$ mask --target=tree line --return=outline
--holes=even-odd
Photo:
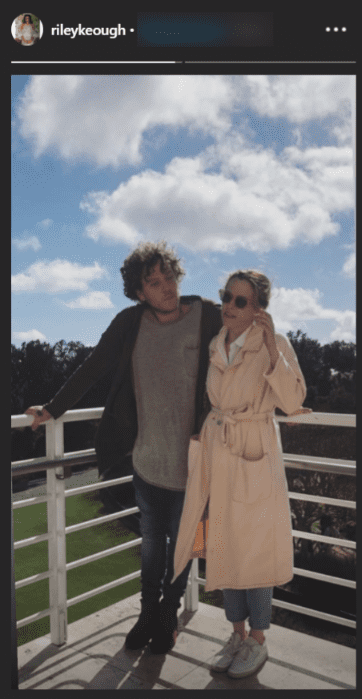
[[[316,411],[331,412],[354,413],[356,408],[355,389],[356,357],[356,344],[337,341],[321,346],[318,341],[307,337],[301,330],[286,333],[296,353],[305,379],[308,391],[305,405]],[[22,414],[29,405],[41,405],[50,401],[68,378],[86,358],[93,348],[84,346],[81,342],[66,342],[62,340],[52,345],[37,340],[22,344],[20,348],[11,344],[11,368],[12,380],[11,415]],[[86,393],[74,408],[100,407],[104,405],[112,380],[112,375],[108,374]]]

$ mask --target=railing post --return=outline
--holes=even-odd
[[[199,584],[196,580],[199,572],[198,568],[198,558],[195,558],[192,563],[187,583],[185,594],[185,610],[190,611],[197,611],[198,607],[199,599]]]
[[[50,576],[49,581],[50,623],[51,643],[59,646],[67,642],[67,594],[66,573],[65,498],[64,494],[65,486],[63,466],[52,469],[47,469],[47,492],[48,496],[47,515],[49,539],[48,544],[48,555]],[[55,459],[64,456],[64,425],[62,420],[52,420],[46,423],[46,456],[50,459]]]
[[[10,602],[11,606],[11,689],[19,690],[18,683],[18,666],[17,643],[16,609],[15,577],[14,556],[14,537],[13,514],[13,507],[11,506],[11,598]],[[13,502],[12,479],[11,477],[11,504]]]

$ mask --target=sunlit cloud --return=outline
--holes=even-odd
[[[91,310],[101,310],[105,309],[114,308],[114,304],[112,302],[110,298],[110,292],[93,291],[85,295],[80,297],[75,300],[68,303],[64,302],[64,305],[70,308],[75,309],[75,308]]]
[[[354,280],[356,276],[356,254],[357,253],[353,252],[347,258],[342,268],[342,274],[351,279]]]
[[[349,342],[356,342],[356,313],[352,311],[346,311],[342,313],[338,323],[335,329],[331,332],[330,337],[331,342],[335,340]]]
[[[28,343],[29,342],[39,340],[43,342],[47,341],[46,335],[35,329],[29,331],[19,332],[12,332],[12,336],[15,341]]]
[[[229,79],[218,76],[85,76],[79,75],[49,76],[33,76],[25,89],[19,112],[22,136],[31,140],[36,157],[47,151],[55,152],[65,160],[92,159],[100,166],[117,166],[124,162],[137,163],[141,160],[142,135],[155,125],[173,128],[185,126],[205,132],[223,131],[229,128],[234,89]]]
[[[247,88],[247,101],[258,113],[267,115],[271,117],[283,116],[298,124],[311,119],[320,119],[332,114],[350,111],[351,105],[351,87],[355,81],[354,76],[322,75],[249,75],[244,78]]]
[[[290,331],[295,331],[300,328],[302,323],[315,320],[322,320],[335,321],[336,325],[334,330],[330,333],[330,341],[336,339],[355,342],[356,315],[354,311],[349,310],[341,311],[337,309],[325,307],[322,302],[323,297],[321,293],[317,288],[313,290],[300,288],[292,289],[288,289],[281,287],[272,290],[270,302],[267,310],[272,315],[276,330],[283,333]]]
[[[193,158],[173,158],[162,173],[148,169],[122,183],[110,194],[106,192],[91,192],[83,198],[80,207],[94,215],[95,221],[87,226],[86,234],[96,241],[102,239],[117,243],[137,244],[141,238],[153,240],[164,237],[193,251],[210,251],[231,252],[239,248],[262,253],[272,249],[285,249],[299,241],[317,244],[326,237],[338,234],[339,226],[332,218],[331,213],[353,207],[352,153],[350,149],[333,147],[301,151],[295,147],[286,148],[279,158],[272,150],[253,149],[244,145],[241,137],[232,137]]]
[[[36,236],[32,236],[28,238],[19,239],[15,238],[12,241],[15,247],[20,251],[29,249],[33,249],[34,251],[38,251],[42,246],[40,242]]]
[[[52,261],[42,260],[33,264],[24,272],[12,276],[12,290],[16,292],[43,292],[52,294],[75,290],[86,291],[91,281],[102,278],[108,273],[96,262],[91,266],[84,266],[64,260],[57,259]]]
[[[18,112],[22,136],[30,141],[36,156],[51,152],[68,161],[83,159],[91,160],[101,167],[141,162],[143,138],[147,138],[147,131],[157,126],[173,129],[184,127],[213,135],[218,141],[230,129],[233,114],[252,108],[259,115],[273,118],[284,117],[297,126],[313,119],[321,119],[334,115],[337,121],[331,128],[339,142],[351,144],[351,132],[348,140],[351,106],[355,76],[321,75],[276,75],[222,76],[218,75],[180,76],[123,76],[41,75],[32,77],[25,89]]]
[[[47,218],[37,223],[37,226],[47,229],[48,228],[53,224],[53,220],[49,218]]]

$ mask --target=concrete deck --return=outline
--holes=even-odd
[[[233,627],[226,619],[222,609],[201,603],[197,612],[190,613],[181,608],[179,615],[179,635],[175,647],[167,655],[152,655],[148,648],[140,651],[127,651],[124,646],[125,636],[138,618],[140,610],[140,593],[68,625],[68,642],[60,648],[50,643],[50,634],[18,647],[19,689],[200,689],[356,689],[356,653],[353,649],[278,626],[272,625],[266,633],[269,658],[257,675],[237,680],[229,678],[226,673],[215,673],[210,670],[210,663],[215,653],[230,636]]]

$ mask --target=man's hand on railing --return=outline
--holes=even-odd
[[[32,430],[36,430],[40,424],[52,418],[53,417],[46,409],[41,406],[33,406],[25,410],[25,414],[34,416],[33,422],[31,426]]]
[[[291,417],[300,414],[310,413],[314,411],[311,408],[303,407],[299,409],[298,409],[288,416]],[[289,426],[292,426],[299,423],[291,422],[292,423],[287,422],[285,423]]]

